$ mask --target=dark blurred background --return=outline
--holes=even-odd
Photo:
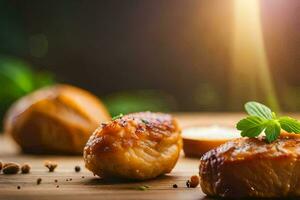
[[[255,1],[258,5],[241,0],[210,0],[168,0],[164,1],[116,0],[107,1],[103,0],[92,1],[74,0],[0,0],[0,76],[1,91],[0,100],[2,112],[17,98],[39,87],[57,82],[68,83],[87,89],[102,98],[112,114],[140,110],[185,111],[240,111],[245,100],[258,100],[284,111],[300,111],[300,105],[300,0],[273,0]],[[258,22],[249,22],[253,14],[260,19],[262,41],[264,46],[260,46],[260,34],[256,26]],[[258,8],[259,13],[255,13]]]

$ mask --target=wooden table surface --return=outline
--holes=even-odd
[[[39,200],[48,199],[64,199],[68,200],[91,199],[161,199],[165,200],[168,199],[210,199],[203,194],[200,188],[187,188],[185,183],[190,176],[198,173],[198,169],[199,159],[187,158],[182,155],[179,160],[176,166],[171,173],[155,179],[143,182],[107,181],[93,176],[93,174],[85,169],[81,156],[42,156],[26,155],[21,153],[11,139],[2,135],[0,138],[0,160],[7,162],[29,163],[32,167],[30,174],[4,175],[0,174],[0,200],[16,200],[20,199],[24,200],[35,199]],[[207,125],[218,124],[232,126],[243,116],[241,114],[211,113],[205,113],[201,114],[176,114],[183,128],[195,125]],[[44,160],[51,160],[58,163],[58,168],[52,173],[48,173],[44,165]],[[135,188],[143,185],[149,186],[149,190],[141,191]],[[81,166],[81,172],[77,173],[73,170],[75,165]],[[37,178],[42,178],[42,182],[39,186],[36,183]],[[173,188],[172,184],[177,184],[178,188]],[[65,180],[72,178],[72,181]],[[57,184],[53,181],[57,179]],[[21,189],[16,188],[21,185]]]

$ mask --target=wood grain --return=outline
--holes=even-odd
[[[107,181],[93,176],[93,174],[85,169],[81,156],[41,156],[27,155],[20,153],[16,145],[8,137],[0,136],[0,160],[7,162],[11,161],[21,163],[29,163],[32,167],[30,174],[4,175],[0,174],[0,200],[16,200],[20,199],[24,200],[65,199],[65,200],[94,199],[160,199],[166,200],[167,199],[210,199],[203,194],[200,188],[187,188],[185,184],[190,176],[198,173],[198,167],[199,159],[186,158],[182,155],[175,168],[171,173],[153,180],[141,182],[131,182],[120,180]],[[214,113],[208,113],[204,114],[176,114],[183,128],[194,125],[203,125],[220,124],[229,126],[233,126],[242,115],[238,114]],[[44,160],[50,160],[58,162],[58,167],[53,173],[49,173],[44,166]],[[142,185],[148,185],[149,189],[145,191],[138,190],[135,188]],[[79,164],[82,170],[78,173],[75,172],[74,167]],[[36,183],[37,178],[42,178],[42,182],[39,186]],[[178,188],[173,188],[172,184],[177,184]],[[72,181],[65,180],[72,178]],[[53,181],[57,179],[57,184]],[[22,189],[17,189],[18,185]]]

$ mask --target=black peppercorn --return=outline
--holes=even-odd
[[[186,183],[187,188],[190,188],[190,180],[187,180]]]
[[[81,169],[80,166],[75,166],[75,172],[80,172]]]

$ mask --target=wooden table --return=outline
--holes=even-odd
[[[35,199],[39,200],[48,199],[52,199],[56,200],[61,199],[72,200],[87,199],[85,200],[94,199],[160,199],[164,200],[169,199],[210,199],[203,194],[200,188],[187,188],[185,183],[190,176],[198,173],[198,169],[199,159],[186,158],[182,155],[176,166],[171,173],[153,180],[141,182],[111,181],[106,181],[93,176],[93,174],[85,169],[81,156],[38,156],[21,154],[15,144],[8,137],[0,136],[0,160],[7,162],[9,161],[21,163],[29,163],[32,167],[31,174],[4,175],[0,174],[0,200],[16,200],[20,199],[24,200]],[[233,126],[242,116],[241,114],[212,113],[198,114],[176,114],[182,126],[185,127],[196,125],[203,125],[220,124],[229,126]],[[45,160],[52,160],[58,162],[58,167],[53,173],[49,173],[43,165]],[[150,188],[145,191],[141,191],[135,188],[146,184]],[[78,174],[74,170],[74,165],[80,165],[82,170]],[[37,178],[42,178],[42,182],[39,186],[36,183]],[[173,188],[172,184],[177,184],[179,188]],[[65,180],[72,178],[72,181]],[[58,179],[56,184],[54,179]],[[22,189],[17,189],[18,185]]]

